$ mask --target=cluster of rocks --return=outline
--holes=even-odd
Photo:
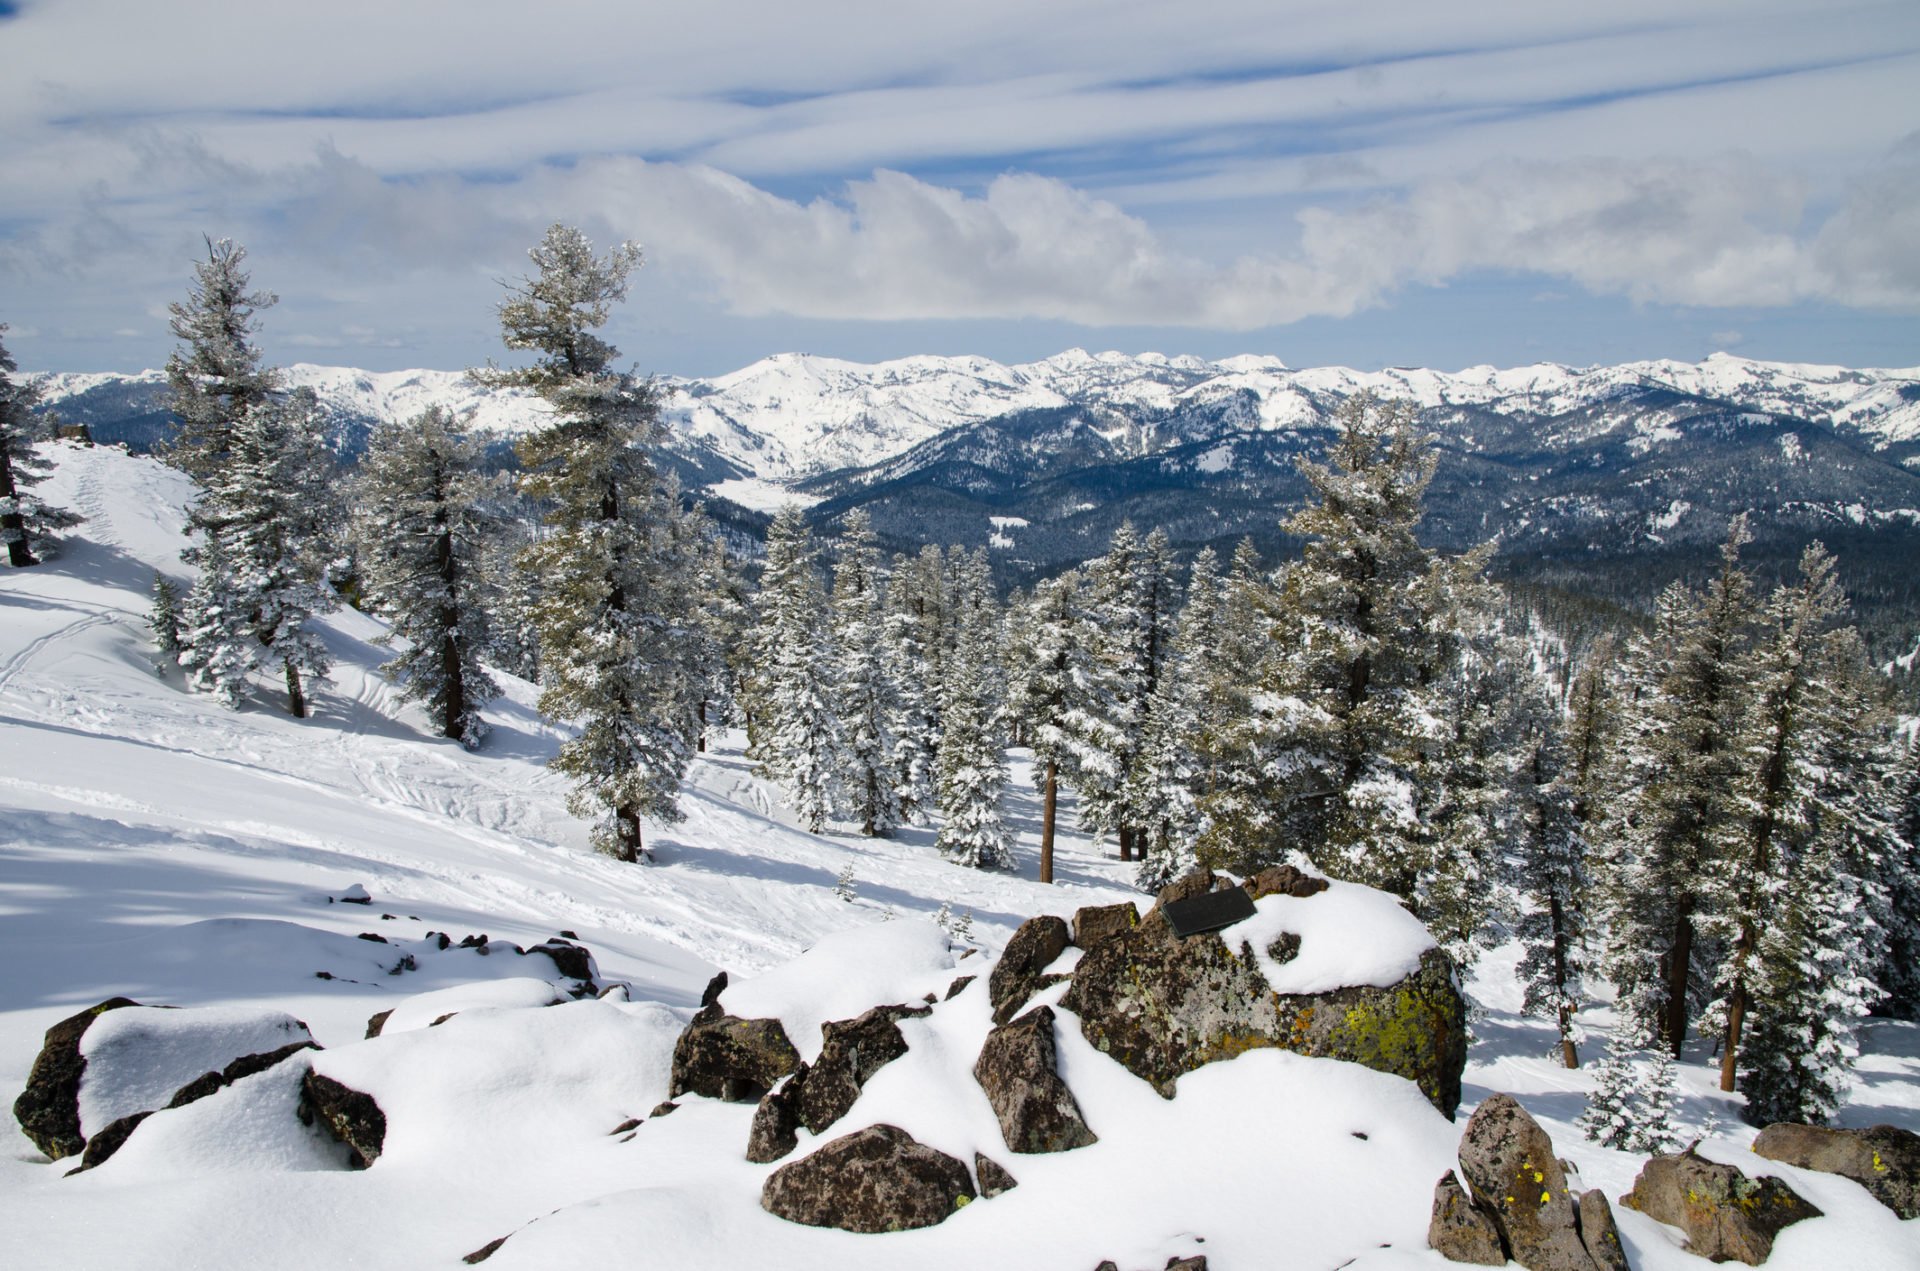
[[[1083,908],[1071,921],[1044,915],[1021,924],[987,978],[992,1025],[972,1072],[994,1112],[1009,1154],[1067,1152],[1099,1141],[1058,1069],[1055,1010],[1030,1003],[1035,994],[1068,980],[1063,1006],[1076,1014],[1084,1038],[1171,1099],[1179,1074],[1260,1046],[1349,1060],[1410,1079],[1448,1116],[1457,1104],[1465,1050],[1465,1006],[1446,955],[1430,950],[1414,973],[1389,988],[1345,988],[1322,994],[1280,995],[1265,982],[1252,947],[1230,948],[1217,931],[1179,937],[1163,914],[1168,905],[1240,885],[1254,899],[1278,893],[1307,899],[1327,889],[1327,882],[1287,866],[1262,872],[1239,885],[1201,869],[1168,886],[1144,916],[1131,903]],[[748,1159],[771,1164],[796,1150],[799,1128],[821,1135],[844,1117],[875,1072],[908,1050],[898,1021],[927,1015],[938,1002],[878,1005],[857,1018],[824,1024],[821,1054],[805,1064],[778,1020],[729,1016],[713,990],[676,1045],[670,1092],[757,1104],[747,1147]],[[976,1199],[989,1198],[1017,1184],[1003,1165],[977,1153],[972,1166],[920,1143],[898,1126],[873,1125],[842,1136],[768,1176],[761,1199],[765,1209],[796,1222],[859,1231],[901,1230],[935,1224]],[[1056,969],[1069,947],[1082,951],[1070,972]],[[946,993],[949,1000],[975,977],[963,976]]]
[[[1460,1177],[1450,1170],[1436,1185],[1428,1244],[1452,1261],[1501,1267],[1511,1260],[1532,1271],[1627,1271],[1629,1265],[1606,1197],[1599,1190],[1574,1191],[1546,1133],[1511,1097],[1500,1093],[1484,1102],[1468,1122],[1459,1152]],[[1714,1262],[1764,1263],[1782,1229],[1823,1213],[1776,1177],[1751,1178],[1734,1166],[1705,1159],[1691,1148],[1650,1158],[1621,1204],[1683,1231],[1689,1251]],[[1780,1123],[1765,1129],[1754,1144],[1755,1154],[1784,1163],[1854,1179],[1904,1220],[1920,1214],[1920,1136],[1891,1126],[1849,1131]]]

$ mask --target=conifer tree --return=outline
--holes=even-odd
[[[177,665],[183,648],[181,632],[181,598],[177,585],[165,575],[156,571],[152,587],[153,603],[148,622],[149,629],[154,635],[156,650],[164,660]],[[156,671],[161,670],[161,663],[156,662]]]
[[[1634,1094],[1637,1081],[1634,1048],[1622,1022],[1610,1035],[1603,1056],[1594,1069],[1595,1086],[1577,1123],[1585,1137],[1601,1146],[1618,1150],[1630,1150],[1636,1138],[1633,1110]]]
[[[864,836],[888,836],[901,822],[900,806],[894,791],[892,766],[894,742],[890,727],[895,714],[895,689],[887,665],[878,550],[870,519],[864,510],[856,509],[847,515],[839,560],[834,571],[833,610],[833,642],[837,653],[836,694],[845,746],[845,768],[842,778],[850,816],[860,822]]]
[[[940,827],[935,843],[953,862],[977,868],[1011,868],[1014,863],[1010,838],[999,807],[1008,776],[1004,753],[1004,687],[998,653],[999,617],[991,589],[990,568],[984,548],[970,556],[956,552],[962,561],[956,592],[959,637],[946,668],[938,771]]]
[[[1580,1036],[1573,1014],[1584,1004],[1589,880],[1570,756],[1544,683],[1534,678],[1525,683],[1513,720],[1519,760],[1512,775],[1517,882],[1528,904],[1516,930],[1524,951],[1518,970],[1525,986],[1523,1009],[1556,1022],[1563,1063],[1568,1068],[1579,1067],[1577,1046]]]
[[[1883,860],[1884,894],[1882,923],[1885,939],[1880,966],[1874,978],[1886,994],[1885,1012],[1905,1020],[1920,1020],[1920,732],[1909,734],[1904,744],[1894,737],[1886,741],[1893,823]]]
[[[243,267],[247,250],[231,240],[206,238],[207,261],[196,263],[187,301],[170,304],[170,330],[180,343],[168,361],[169,406],[181,424],[162,454],[170,463],[205,483],[229,462],[235,426],[253,412],[269,403],[282,385],[278,370],[265,366],[253,340],[259,329],[258,312],[278,302],[271,292],[250,290],[250,277]]]
[[[481,660],[494,641],[492,617],[487,607],[487,557],[494,528],[482,502],[489,484],[481,469],[482,446],[458,431],[455,420],[443,408],[435,407],[407,421],[384,424],[374,431],[360,473],[355,529],[368,595],[407,647],[381,670],[399,682],[403,699],[424,703],[444,737],[477,747],[486,729],[479,712],[499,691]]]
[[[765,569],[762,577],[758,621],[752,638],[761,670],[760,702],[751,753],[763,773],[782,783],[792,806],[809,832],[821,832],[842,806],[842,777],[847,768],[844,735],[834,701],[835,659],[826,597],[819,577],[814,547],[798,504],[784,505],[769,529]]]
[[[237,586],[223,535],[210,535],[198,555],[198,571],[186,599],[181,632],[180,661],[192,689],[215,695],[229,710],[238,708],[247,678],[257,663],[257,647],[250,628],[251,599],[247,591]]]
[[[543,587],[533,615],[540,646],[543,714],[579,724],[579,734],[563,743],[551,766],[575,780],[570,804],[577,815],[596,818],[595,845],[625,862],[642,858],[642,819],[679,820],[678,790],[692,751],[695,709],[688,697],[686,581],[672,576],[678,507],[671,503],[652,456],[665,435],[653,386],[614,366],[619,351],[595,333],[627,293],[629,273],[640,263],[639,247],[626,242],[600,257],[579,230],[556,223],[529,254],[537,273],[512,286],[499,311],[505,345],[535,354],[530,367],[473,372],[487,386],[530,388],[551,407],[549,422],[519,439],[523,491],[546,506],[547,533],[522,553],[521,567],[541,577]]]
[[[738,572],[720,536],[707,531],[695,546],[697,607],[696,624],[699,734],[696,749],[703,754],[707,749],[710,735],[736,721],[740,682],[744,673],[738,657],[745,648],[749,609]]]
[[[1037,585],[1027,605],[1030,615],[1030,641],[1009,693],[1015,709],[1026,718],[1042,796],[1042,816],[1038,882],[1053,883],[1058,796],[1062,762],[1066,752],[1066,717],[1073,693],[1072,671],[1078,575],[1070,571]]]
[[[895,556],[885,598],[886,659],[889,677],[895,687],[895,706],[888,728],[894,740],[891,762],[892,783],[904,823],[929,825],[937,802],[936,777],[939,736],[939,615],[944,609],[939,548],[930,544],[916,557]]]
[[[32,410],[41,396],[38,385],[13,379],[18,364],[0,342],[0,542],[5,542],[10,566],[20,568],[38,563],[33,549],[56,530],[78,524],[81,518],[69,511],[45,503],[30,491],[50,473],[52,465],[35,451],[48,429]],[[0,336],[8,329],[0,324]]]
[[[1734,819],[1733,786],[1739,762],[1734,736],[1743,707],[1741,666],[1753,618],[1749,579],[1739,563],[1739,549],[1750,537],[1742,516],[1731,525],[1719,572],[1702,598],[1676,583],[1660,596],[1653,630],[1635,643],[1632,660],[1633,708],[1625,720],[1623,784],[1630,794],[1606,830],[1619,844],[1620,860],[1612,871],[1608,971],[1637,1027],[1660,1034],[1676,1058],[1706,993],[1712,960],[1699,927],[1707,914],[1709,878],[1716,844]]]

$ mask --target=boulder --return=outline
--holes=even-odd
[[[1428,1245],[1451,1261],[1484,1266],[1503,1266],[1509,1261],[1499,1231],[1491,1216],[1475,1205],[1453,1171],[1449,1169],[1436,1186],[1428,1235]]]
[[[80,1039],[92,1022],[105,1012],[140,1004],[126,997],[114,997],[58,1022],[44,1033],[44,1045],[32,1065],[26,1087],[13,1104],[14,1115],[28,1138],[52,1160],[80,1154],[86,1146],[79,1111],[79,1087],[87,1062],[80,1052]]]
[[[1114,935],[1126,932],[1138,925],[1140,918],[1137,908],[1129,901],[1110,905],[1084,907],[1076,911],[1072,923],[1072,943],[1083,950],[1091,947]]]
[[[1630,1271],[1630,1266],[1620,1240],[1611,1207],[1604,1193],[1597,1189],[1582,1192],[1577,1203],[1576,1216],[1584,1248],[1599,1271]]]
[[[921,1144],[900,1128],[881,1123],[835,1140],[808,1156],[774,1170],[763,1186],[761,1204],[769,1213],[799,1224],[863,1233],[900,1231],[937,1225],[977,1196],[964,1162]]]
[[[671,1100],[689,1092],[733,1102],[757,1101],[782,1077],[794,1072],[801,1060],[778,1019],[741,1019],[724,1013],[716,1002],[699,1011],[677,1041],[672,1061],[669,1096]]]
[[[138,1126],[153,1114],[151,1110],[143,1110],[118,1119],[97,1132],[87,1140],[81,1166],[68,1174],[83,1172],[96,1168],[112,1157],[127,1140]]]
[[[1330,884],[1326,879],[1307,874],[1292,865],[1265,868],[1246,879],[1242,885],[1255,900],[1275,894],[1304,898],[1326,891]]]
[[[1025,1155],[1072,1150],[1098,1142],[1096,1134],[1088,1127],[1074,1097],[1058,1074],[1053,1009],[1043,1005],[990,1032],[972,1072],[993,1108],[1009,1150]]]
[[[1532,1271],[1594,1271],[1576,1225],[1576,1209],[1549,1136],[1513,1098],[1498,1093],[1479,1105],[1466,1127],[1459,1149],[1460,1170],[1480,1208],[1492,1219],[1511,1259]]]
[[[1757,1155],[1802,1168],[1841,1175],[1860,1183],[1872,1196],[1905,1220],[1920,1216],[1920,1135],[1888,1124],[1865,1129],[1832,1129],[1792,1123],[1777,1123],[1764,1128],[1751,1147]]]
[[[990,1199],[1018,1186],[1017,1180],[1003,1167],[996,1162],[977,1152],[974,1157],[975,1169],[979,1198]]]
[[[380,1036],[387,1021],[393,1014],[393,1007],[384,1011],[378,1012],[369,1017],[364,1034],[364,1039],[370,1039]]]
[[[574,996],[589,996],[599,991],[594,983],[595,968],[590,950],[558,936],[525,950],[527,955],[544,954],[551,960],[562,977],[578,982]]]
[[[265,1071],[297,1053],[311,1049],[321,1049],[315,1041],[303,1040],[266,1052],[242,1056],[234,1060],[218,1072],[208,1072],[177,1090],[166,1105],[168,1109],[178,1108],[206,1097],[245,1077]]]
[[[1436,1108],[1451,1118],[1458,1103],[1466,1052],[1466,1011],[1450,959],[1437,948],[1424,953],[1415,971],[1390,987],[1357,986],[1315,994],[1277,994],[1270,989],[1249,946],[1231,951],[1217,932],[1175,939],[1156,907],[1138,926],[1086,949],[1062,1005],[1079,1016],[1086,1040],[1171,1098],[1179,1074],[1256,1048],[1275,1047],[1308,1056],[1345,1059],[1413,1080]],[[1198,870],[1161,892],[1161,904],[1183,887],[1199,895],[1212,888],[1211,874]]]
[[[813,1064],[800,1063],[791,1077],[762,1097],[750,1131],[748,1160],[762,1163],[782,1158],[797,1146],[797,1129],[802,1126],[816,1134],[822,1133],[848,1112],[871,1076],[886,1064],[906,1053],[908,1045],[898,1026],[898,1019],[925,1016],[929,1008],[886,1005],[875,1007],[853,1020],[831,1021],[822,1026],[823,1048]]]
[[[1736,1260],[1755,1266],[1765,1261],[1780,1230],[1802,1219],[1821,1216],[1821,1212],[1776,1178],[1751,1179],[1737,1168],[1703,1159],[1691,1150],[1680,1154],[1655,1156],[1645,1165],[1622,1203],[1657,1220],[1683,1229],[1692,1253],[1716,1262]]]
[[[304,1125],[318,1124],[350,1149],[350,1162],[355,1169],[366,1169],[377,1160],[383,1148],[386,1129],[385,1115],[373,1097],[309,1069],[303,1080],[299,1116]]]
[[[1054,915],[1043,915],[1026,920],[1016,931],[989,977],[989,994],[995,1024],[1006,1024],[1040,986],[1045,969],[1072,943],[1066,921]]]
[[[800,1123],[798,1106],[800,1087],[808,1076],[809,1066],[803,1062],[790,1077],[783,1080],[761,1098],[750,1126],[746,1155],[747,1160],[754,1163],[770,1163],[788,1155],[798,1144],[797,1134]]]

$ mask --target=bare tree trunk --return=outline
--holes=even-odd
[[[10,505],[15,509],[0,516],[0,534],[7,542],[10,564],[16,568],[32,566],[38,562],[31,552],[27,537],[23,513],[19,510],[18,495],[10,465],[4,454],[0,454],[0,496],[15,501]]]
[[[1123,825],[1118,828],[1119,854],[1120,860],[1124,862],[1131,861],[1133,856],[1134,836],[1134,831],[1131,826]]]
[[[1039,872],[1039,882],[1050,885],[1053,881],[1053,863],[1057,800],[1058,774],[1057,759],[1049,758],[1046,765],[1044,784]]]
[[[697,753],[707,753],[707,742],[706,731],[708,702],[703,698],[700,702],[698,708],[698,717],[700,726],[697,741]]]
[[[616,836],[617,840],[616,859],[626,863],[637,863],[641,858],[643,847],[641,825],[637,810],[630,805],[622,805],[615,810]]]
[[[297,718],[303,718],[307,715],[306,704],[298,671],[290,659],[284,662],[290,713]]]
[[[1667,1045],[1676,1059],[1681,1058],[1688,1025],[1687,992],[1689,983],[1694,932],[1692,919],[1693,903],[1690,897],[1682,905],[1676,918],[1674,935],[1669,957],[1666,1014]]]

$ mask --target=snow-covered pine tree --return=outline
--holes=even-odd
[[[505,345],[536,354],[532,365],[521,369],[490,368],[472,373],[482,385],[530,388],[552,408],[547,423],[518,440],[523,490],[546,507],[546,532],[521,555],[521,565],[543,581],[533,616],[539,636],[544,715],[579,724],[579,734],[563,743],[551,766],[575,780],[570,804],[577,815],[596,818],[595,845],[625,862],[643,855],[641,819],[679,820],[678,790],[692,751],[696,715],[686,681],[688,629],[685,580],[673,577],[676,506],[671,503],[652,456],[665,434],[652,384],[614,366],[619,351],[594,333],[627,292],[629,274],[641,262],[638,246],[623,243],[601,258],[580,230],[556,223],[529,254],[538,273],[513,286],[498,311]]]
[[[929,610],[937,614],[941,604],[939,549],[930,544],[918,557],[895,556],[885,596],[886,659],[889,678],[895,687],[895,705],[888,729],[894,739],[891,760],[892,783],[904,823],[930,825],[936,802],[936,774],[939,739],[936,652],[929,644],[930,635],[937,640],[938,621],[929,619]]]
[[[153,604],[149,615],[148,626],[154,637],[156,651],[160,656],[155,665],[157,672],[167,663],[178,664],[183,646],[181,632],[181,598],[178,586],[165,575],[156,571],[152,587]]]
[[[1677,1093],[1677,1077],[1673,1056],[1666,1048],[1656,1046],[1650,1063],[1640,1070],[1629,1113],[1635,1127],[1627,1145],[1629,1151],[1654,1154],[1670,1154],[1680,1147],[1674,1118]]]
[[[34,548],[56,530],[78,524],[81,518],[65,509],[49,505],[31,492],[51,470],[52,464],[37,453],[36,446],[47,435],[46,423],[33,412],[41,394],[37,384],[13,378],[18,367],[9,351],[0,342],[0,541],[5,542],[10,566],[17,568],[37,564]],[[8,328],[0,323],[0,337]]]
[[[1511,720],[1517,762],[1511,772],[1516,884],[1527,904],[1516,928],[1524,952],[1518,969],[1525,986],[1523,1010],[1556,1022],[1563,1065],[1577,1068],[1580,1034],[1573,1017],[1585,1001],[1586,948],[1588,943],[1586,845],[1579,819],[1571,756],[1545,682],[1532,676],[1522,683]]]
[[[1744,517],[1735,517],[1722,550],[1721,568],[1702,598],[1676,582],[1658,598],[1654,627],[1632,645],[1628,675],[1632,687],[1623,716],[1621,787],[1628,792],[1603,832],[1615,842],[1618,855],[1608,878],[1609,935],[1605,967],[1637,1029],[1662,1036],[1676,1058],[1698,1009],[1704,1004],[1713,960],[1701,936],[1715,845],[1737,814],[1732,795],[1739,757],[1733,739],[1744,706],[1741,667],[1754,615],[1748,578],[1739,561],[1739,549],[1750,537]]]
[[[782,506],[769,529],[756,626],[752,638],[760,666],[760,699],[751,753],[763,773],[784,785],[789,803],[810,832],[821,833],[842,805],[842,775],[846,771],[845,740],[835,702],[835,657],[826,597],[820,580],[812,538],[796,503]]]
[[[1197,727],[1196,681],[1188,672],[1189,659],[1177,652],[1161,676],[1148,702],[1139,745],[1123,794],[1128,820],[1135,828],[1135,846],[1140,863],[1135,876],[1136,886],[1152,894],[1188,871],[1195,864],[1194,837],[1200,820],[1194,790],[1198,770],[1194,739]]]
[[[229,709],[238,709],[248,675],[257,665],[258,647],[251,630],[251,590],[240,587],[228,558],[225,535],[209,534],[198,554],[198,572],[186,598],[182,615],[180,661],[192,689],[214,695]]]
[[[986,552],[982,549],[973,554],[953,553],[962,558],[954,600],[959,618],[959,637],[947,665],[938,768],[938,808],[942,820],[935,843],[953,862],[977,868],[1011,868],[1014,863],[1010,838],[999,807],[1008,776],[1004,753],[1004,682],[998,654],[999,619]]]
[[[707,531],[703,542],[695,545],[697,608],[695,612],[699,693],[697,712],[699,727],[697,750],[705,753],[710,737],[737,720],[739,685],[744,672],[740,664],[748,623],[748,608],[742,580],[721,536]]]
[[[253,340],[259,328],[257,312],[278,303],[272,292],[250,290],[250,277],[243,267],[247,250],[231,240],[206,238],[207,261],[196,263],[187,301],[170,304],[170,330],[180,343],[168,360],[169,406],[182,423],[161,454],[173,465],[204,483],[228,462],[236,424],[272,399],[282,383],[278,370],[265,366]]]
[[[1636,1137],[1634,1114],[1635,1090],[1638,1083],[1634,1048],[1624,1022],[1610,1034],[1603,1056],[1594,1068],[1595,1085],[1576,1123],[1587,1139],[1607,1148],[1629,1151]]]
[[[833,642],[837,657],[835,693],[844,741],[845,768],[841,777],[849,816],[860,822],[864,836],[888,836],[902,822],[899,802],[894,790],[892,722],[896,712],[896,692],[887,662],[878,549],[869,516],[859,508],[846,515],[839,559],[833,574]]]
[[[450,413],[438,406],[403,422],[389,422],[375,429],[359,472],[354,527],[367,595],[407,646],[381,670],[400,684],[402,697],[425,705],[442,735],[473,748],[486,731],[479,711],[500,691],[480,659],[494,641],[492,617],[487,607],[486,557],[495,528],[484,504],[490,481],[482,470],[483,448],[477,440],[462,434]]]
[[[1883,1009],[1889,1014],[1908,1021],[1920,1020],[1920,731],[1910,732],[1903,743],[1897,736],[1887,741],[1888,788],[1893,792],[1893,832],[1883,864],[1884,907],[1881,922],[1885,933],[1884,952],[1875,979],[1887,996]]]
[[[1062,729],[1072,691],[1071,650],[1075,636],[1077,572],[1070,571],[1038,583],[1026,603],[1028,635],[1020,663],[1011,670],[1009,696],[1011,705],[1026,721],[1042,799],[1042,813],[1038,881],[1052,884],[1060,771],[1065,744]]]

